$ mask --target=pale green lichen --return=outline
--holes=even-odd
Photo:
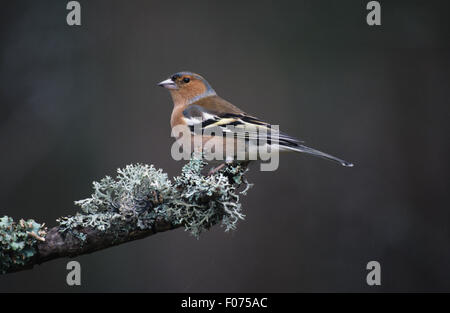
[[[198,237],[202,231],[221,221],[226,230],[235,229],[237,223],[240,219],[244,219],[239,201],[239,196],[236,188],[235,182],[241,182],[245,170],[238,165],[233,165],[234,171],[232,176],[226,176],[226,172],[219,172],[214,175],[204,176],[201,172],[206,163],[199,159],[193,159],[190,163],[183,167],[181,175],[174,178],[174,184],[176,192],[168,208],[167,213],[179,223],[183,223],[188,231]]]
[[[106,232],[116,238],[122,238],[138,230],[154,229],[156,220],[163,220],[172,225],[182,225],[197,238],[203,231],[218,223],[225,227],[226,231],[236,228],[238,221],[244,219],[240,202],[239,195],[245,193],[250,186],[243,175],[247,170],[245,166],[238,164],[227,165],[224,169],[212,175],[205,176],[202,172],[206,163],[195,155],[182,169],[182,173],[171,181],[166,174],[150,165],[129,165],[122,169],[118,169],[116,179],[108,176],[93,184],[94,191],[90,198],[74,202],[83,210],[75,215],[58,219],[59,231],[63,233],[70,232],[84,244],[87,237],[86,229],[90,228]],[[33,220],[21,220],[16,224],[11,217],[4,216],[0,221],[0,273],[5,273],[12,267],[19,267],[30,263],[35,255],[38,240],[44,241],[47,228]],[[241,185],[245,186],[244,191],[237,191]]]
[[[14,222],[12,218],[7,216],[0,218],[0,273],[4,273],[12,266],[16,266],[25,265],[36,253],[35,245],[38,240],[42,240],[45,235],[45,229],[43,225],[38,223],[31,219],[26,221],[22,219],[18,223]]]
[[[91,227],[103,231],[129,232],[137,228],[143,230],[152,228],[156,218],[161,218],[175,225],[181,224],[196,237],[204,230],[219,222],[224,226],[226,230],[235,229],[238,221],[244,219],[237,189],[242,183],[246,185],[244,192],[250,187],[243,176],[247,169],[239,164],[229,165],[222,171],[210,176],[203,175],[202,171],[205,164],[199,157],[195,157],[183,167],[181,175],[174,178],[173,184],[166,174],[152,166],[139,164],[129,165],[122,169],[117,170],[118,176],[114,179],[108,176],[93,184],[94,191],[90,198],[74,202],[82,208],[82,212],[70,217],[58,218],[62,232],[69,231],[84,241],[85,237],[81,230],[86,227]]]

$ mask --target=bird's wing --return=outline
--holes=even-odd
[[[353,164],[328,154],[303,145],[303,141],[299,140],[284,133],[276,131],[273,126],[255,117],[249,115],[219,97],[211,99],[207,98],[189,106],[183,111],[183,118],[193,134],[205,134],[205,132],[213,133],[215,129],[222,131],[213,135],[220,135],[225,136],[230,133],[236,138],[246,140],[256,140],[257,144],[262,141],[272,145],[276,144],[281,150],[287,150],[301,152],[334,161],[346,167],[352,167]],[[277,143],[273,141],[272,133],[274,133]]]
[[[231,133],[236,138],[247,140],[265,140],[270,143],[274,138],[270,136],[277,136],[280,146],[298,146],[302,141],[283,133],[273,129],[272,125],[252,116],[250,116],[241,111],[236,111],[232,113],[206,108],[207,107],[193,104],[187,107],[183,112],[183,119],[189,127],[192,133],[198,134],[213,133],[214,135],[221,134],[224,136]]]

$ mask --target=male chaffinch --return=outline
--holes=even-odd
[[[256,139],[257,144],[264,139],[264,143],[270,146],[272,149],[280,151],[291,151],[300,152],[334,161],[346,167],[352,167],[353,164],[325,153],[303,145],[303,141],[297,139],[281,132],[277,132],[278,140],[273,143],[266,135],[270,133],[274,126],[246,113],[234,105],[218,96],[214,89],[211,86],[202,76],[191,72],[179,72],[166,79],[157,85],[168,89],[173,100],[174,106],[171,116],[171,124],[172,130],[177,127],[184,127],[189,130],[191,137],[200,136],[203,144],[211,140],[219,139],[218,144],[224,143],[223,135],[218,136],[212,135],[204,135],[204,131],[214,127],[223,131],[223,134],[230,133],[230,128],[233,133],[235,141],[242,140],[246,142],[248,149],[248,142],[252,139]],[[228,162],[236,158],[236,149],[227,149],[224,144],[224,150],[225,158]],[[201,129],[201,133],[196,132],[195,129]],[[267,137],[261,138],[261,133]],[[231,150],[231,153],[226,152]]]

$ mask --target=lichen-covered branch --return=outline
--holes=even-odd
[[[245,165],[239,164],[229,165],[213,175],[204,175],[202,171],[205,164],[199,157],[195,157],[183,167],[182,173],[171,181],[166,174],[150,165],[129,165],[122,169],[117,170],[118,174],[116,178],[107,176],[98,182],[93,183],[94,191],[90,198],[74,202],[81,207],[81,212],[74,215],[57,219],[57,225],[49,229],[33,220],[14,222],[12,218],[6,216],[0,219],[0,273],[8,273],[32,268],[36,264],[63,257],[74,257],[146,237],[156,233],[176,228],[183,227],[197,237],[205,230],[218,223],[225,227],[226,231],[235,228],[238,221],[244,219],[239,198],[250,186],[243,175],[247,170]],[[240,192],[238,190],[243,184],[244,190]]]

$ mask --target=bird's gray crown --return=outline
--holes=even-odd
[[[207,89],[207,93],[215,93],[214,89],[212,87],[206,79],[200,75],[189,71],[180,71],[182,72],[178,72],[172,75],[171,77],[176,76],[183,77],[181,76],[187,75],[191,76],[202,81],[205,85]]]
[[[177,76],[180,77],[187,75],[195,78],[203,82],[206,88],[206,91],[202,94],[195,97],[189,100],[189,104],[197,101],[203,98],[216,95],[215,91],[205,78],[198,74],[188,71],[183,71],[173,74],[171,77]]]

